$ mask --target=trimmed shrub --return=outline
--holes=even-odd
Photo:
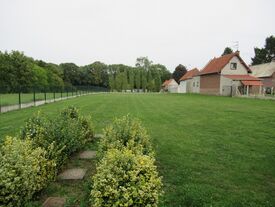
[[[110,149],[99,163],[97,167],[97,172],[92,179],[93,183],[91,194],[92,199],[91,199],[93,207],[122,206],[134,206],[139,207],[149,206],[153,207],[158,205],[159,197],[161,193],[161,188],[162,186],[161,179],[158,175],[156,167],[154,164],[155,160],[151,157],[146,155],[137,155],[127,148],[120,150],[114,149]]]
[[[103,131],[103,137],[100,141],[99,145],[98,156],[100,158],[110,149],[121,149],[125,147],[131,150],[137,154],[142,154],[149,155],[153,156],[153,152],[150,139],[145,128],[142,127],[141,123],[137,119],[133,119],[128,115],[119,119],[115,119],[114,122]]]
[[[46,158],[46,151],[41,148],[35,148],[32,141],[28,137],[24,140],[19,139],[10,137],[7,137],[0,151],[0,206],[23,206],[25,202],[32,198],[33,194],[39,191],[45,187],[49,181],[51,181],[55,176],[55,162],[51,161]]]
[[[35,146],[43,148],[47,150],[47,158],[51,160],[55,160],[57,167],[57,171],[62,166],[68,157],[70,155],[74,152],[83,147],[88,141],[92,140],[94,135],[91,120],[80,116],[78,110],[74,107],[70,107],[61,111],[60,115],[52,119],[47,119],[43,114],[39,113],[27,121],[27,122],[21,133],[23,139],[29,137],[34,141]]]

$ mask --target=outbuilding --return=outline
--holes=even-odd
[[[275,57],[270,63],[266,63],[252,66],[250,68],[252,72],[253,76],[257,77],[262,79],[264,91],[264,93],[269,94],[274,94],[275,92]]]
[[[193,78],[199,74],[199,70],[196,68],[193,69],[187,72],[184,76],[183,75],[180,79],[179,89],[179,93],[195,93],[197,91],[196,88],[199,88],[199,81]]]
[[[173,79],[168,79],[170,80],[166,80],[162,85],[162,91],[167,92],[174,93],[178,93],[178,88],[179,86],[177,82]]]

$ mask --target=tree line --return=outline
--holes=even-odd
[[[108,88],[113,91],[137,90],[138,91],[159,91],[162,82],[165,80],[170,78],[171,74],[164,65],[158,64],[154,64],[146,57],[137,58],[136,66],[134,67],[121,64],[116,64],[108,65],[98,61],[88,65],[83,66],[79,66],[73,63],[63,63],[59,64],[50,63],[40,60],[35,60],[32,58],[27,56],[22,52],[17,51],[5,52],[0,52],[0,88],[1,92],[9,93],[16,92],[29,92],[34,90],[41,91],[52,91],[65,90],[68,88],[95,86],[104,88]]]
[[[155,64],[146,57],[141,57],[137,59],[135,67],[132,67],[120,64],[118,65],[109,65],[110,72],[109,79],[109,84],[111,91],[127,91],[125,90],[133,91],[133,90],[146,92],[147,91],[151,92],[156,91],[156,92],[160,91],[162,82],[171,77],[171,74],[164,65],[159,64]]]

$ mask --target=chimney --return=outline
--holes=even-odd
[[[240,55],[240,51],[238,50],[236,50],[235,54]]]

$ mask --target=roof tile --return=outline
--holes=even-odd
[[[187,71],[187,73],[183,76],[180,78],[180,82],[181,81],[185,80],[190,79],[195,76],[199,74],[199,70],[196,68],[193,69],[189,71]]]
[[[234,53],[222,56],[218,58],[213,58],[203,69],[200,73],[200,75],[210,74],[213,73],[217,73],[221,72],[221,71],[225,66],[225,65],[229,63],[229,62],[234,56],[238,57],[241,62],[250,73],[250,69],[249,68],[241,58],[238,51]]]

